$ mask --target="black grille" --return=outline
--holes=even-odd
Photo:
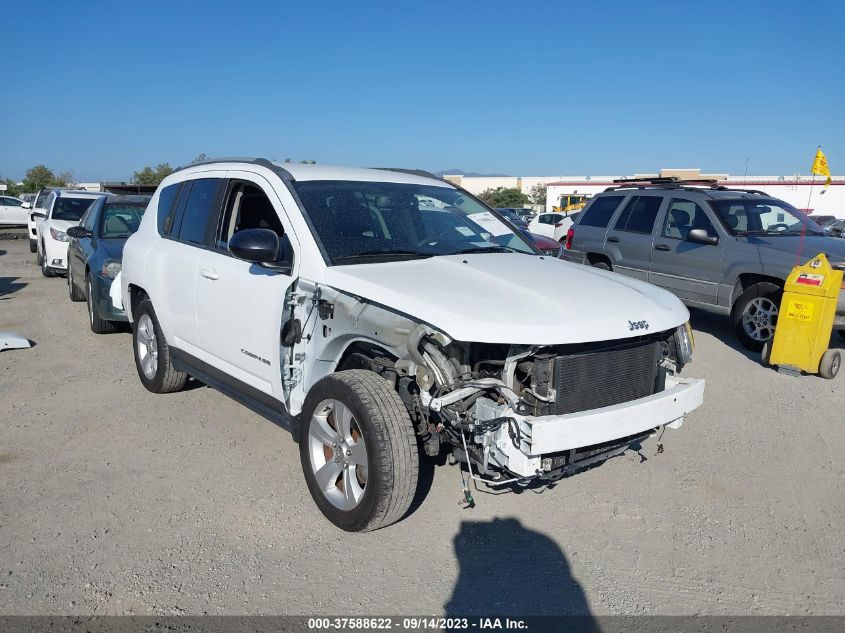
[[[658,381],[658,362],[660,354],[659,342],[652,340],[642,340],[626,343],[617,342],[598,347],[584,349],[555,357],[553,385],[556,392],[556,402],[547,406],[547,413],[560,414],[584,411],[613,405],[641,398],[655,393]]]

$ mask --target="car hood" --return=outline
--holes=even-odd
[[[627,338],[670,329],[684,323],[690,317],[686,308],[674,295],[654,286],[613,273],[549,258],[511,253],[490,253],[433,257],[419,260],[328,267],[324,281],[336,289],[382,305],[439,329],[454,339],[469,342],[542,345],[564,344]]]
[[[803,239],[799,236],[764,237],[754,236],[748,238],[750,244],[763,248],[770,248],[787,254],[794,259],[800,249],[802,263],[820,253],[825,253],[832,262],[845,262],[845,240],[833,237],[813,235],[805,235]]]

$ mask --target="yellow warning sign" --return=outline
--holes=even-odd
[[[788,301],[785,317],[802,322],[808,322],[812,320],[814,309],[814,305],[808,302],[794,299]]]

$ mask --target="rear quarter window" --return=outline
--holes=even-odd
[[[592,203],[581,212],[578,224],[581,226],[589,226],[602,228],[606,228],[610,220],[621,202],[625,196],[604,196],[594,198]]]
[[[169,234],[170,225],[172,222],[172,215],[175,201],[180,187],[180,182],[163,188],[159,194],[158,203],[156,213],[157,225],[159,234],[164,236]]]

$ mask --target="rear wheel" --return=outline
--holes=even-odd
[[[86,277],[86,296],[90,327],[93,332],[99,334],[110,334],[116,332],[118,328],[116,323],[100,318],[94,299],[94,295],[90,272]]]
[[[300,428],[300,456],[305,479],[314,501],[325,516],[339,528],[352,532],[371,531],[391,524],[402,518],[410,506],[416,490],[419,465],[416,438],[407,410],[398,395],[386,380],[370,370],[348,370],[329,375],[316,383],[309,391],[302,413]]]
[[[173,367],[169,347],[158,323],[152,304],[148,299],[143,299],[133,311],[135,318],[135,326],[133,330],[133,346],[137,372],[142,383],[148,390],[154,393],[168,393],[177,391],[183,388],[188,377],[186,373],[178,371]]]
[[[737,337],[742,345],[750,350],[761,351],[765,343],[772,339],[776,328],[780,301],[782,294],[782,289],[777,285],[767,282],[760,282],[747,288],[735,302],[731,314]]]

